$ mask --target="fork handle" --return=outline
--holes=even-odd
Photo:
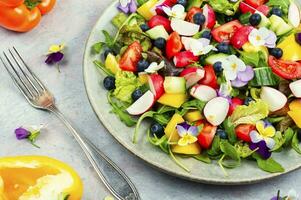
[[[115,197],[119,200],[136,200],[140,199],[138,192],[134,185],[124,172],[111,160],[102,152],[94,145],[73,128],[71,124],[65,117],[56,107],[53,106],[48,108],[49,111],[53,113],[67,126],[74,137],[84,152],[90,162],[94,168],[97,174],[101,180],[107,188],[112,194]]]

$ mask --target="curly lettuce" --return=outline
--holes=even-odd
[[[217,12],[230,16],[235,14],[239,7],[239,5],[242,0],[240,0],[234,3],[232,3],[227,0],[209,0],[208,2],[215,12]]]

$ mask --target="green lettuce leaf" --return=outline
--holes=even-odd
[[[267,117],[269,113],[268,105],[263,101],[262,100],[259,100],[252,102],[247,106],[246,105],[238,106],[230,117],[230,121],[235,125],[233,126],[237,126],[240,124],[254,124],[258,121]]]
[[[232,15],[234,15],[238,9],[239,5],[242,0],[240,0],[234,3],[232,3],[227,0],[209,0],[208,2],[213,9],[213,10],[217,12],[222,13],[229,16]]]
[[[132,102],[131,94],[132,94],[134,90],[138,88],[141,84],[139,82],[137,78],[133,72],[123,71],[119,70],[115,76],[115,82],[116,88],[113,93],[114,97],[115,97],[123,102],[130,103]]]
[[[289,13],[288,12],[288,10],[290,3],[290,1],[288,0],[269,0],[267,4],[265,4],[271,7],[278,7],[282,9],[285,14]]]

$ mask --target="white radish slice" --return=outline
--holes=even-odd
[[[208,122],[215,126],[217,126],[221,124],[225,119],[229,110],[229,104],[228,100],[223,97],[216,97],[209,101],[204,108],[204,114]]]
[[[146,93],[137,100],[129,107],[126,110],[129,114],[134,115],[138,115],[142,114],[147,111],[151,108],[155,101],[155,98],[153,93],[149,90]]]
[[[288,20],[291,25],[296,28],[299,26],[300,22],[300,12],[298,6],[292,1],[291,1],[288,12]]]
[[[182,20],[181,19],[173,18],[171,21],[171,28],[180,35],[185,36],[192,36],[199,32],[200,27],[199,25]]]
[[[300,98],[301,98],[301,80],[296,80],[298,81],[295,81],[289,84],[289,87],[295,97]]]
[[[268,104],[269,108],[270,111],[273,112],[279,110],[285,106],[287,102],[287,98],[284,94],[277,90],[273,88],[269,87],[262,87],[261,93],[260,96],[261,99]]]
[[[193,87],[192,87],[190,92],[191,96],[193,96],[195,98],[205,102],[209,101],[214,98],[217,97],[217,92],[212,88],[208,86],[204,85],[197,85]]]

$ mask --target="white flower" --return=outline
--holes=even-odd
[[[299,199],[299,195],[297,193],[294,189],[291,189],[289,192],[287,198],[286,196],[286,200],[298,200]]]
[[[149,66],[145,71],[145,72],[150,73],[154,73],[158,71],[159,70],[164,67],[165,63],[164,61],[161,61],[159,65],[157,64],[159,63],[153,62],[149,65]]]
[[[172,8],[164,6],[162,8],[165,13],[169,16],[174,18],[183,19],[186,17],[185,7],[180,4],[177,4],[172,7]]]
[[[249,42],[253,45],[256,46],[265,46],[270,48],[274,48],[276,45],[277,36],[276,35],[273,31],[270,30],[265,27],[261,27],[260,29],[253,29],[250,33],[248,37]]]
[[[132,0],[119,0],[120,3],[122,7],[126,7],[131,1]]]
[[[231,85],[231,83],[228,79],[226,82],[220,84],[220,87],[218,93],[219,96],[226,97],[230,96],[233,89]]]
[[[244,71],[246,70],[246,66],[244,62],[235,55],[231,55],[222,61],[222,67],[224,70],[224,74],[227,80],[235,80],[237,77],[238,72]]]
[[[185,48],[185,49],[190,51],[196,56],[204,55],[208,53],[212,50],[216,50],[216,48],[212,45],[210,45],[210,40],[209,40],[205,38],[196,39],[189,37],[182,37],[182,42]]]

